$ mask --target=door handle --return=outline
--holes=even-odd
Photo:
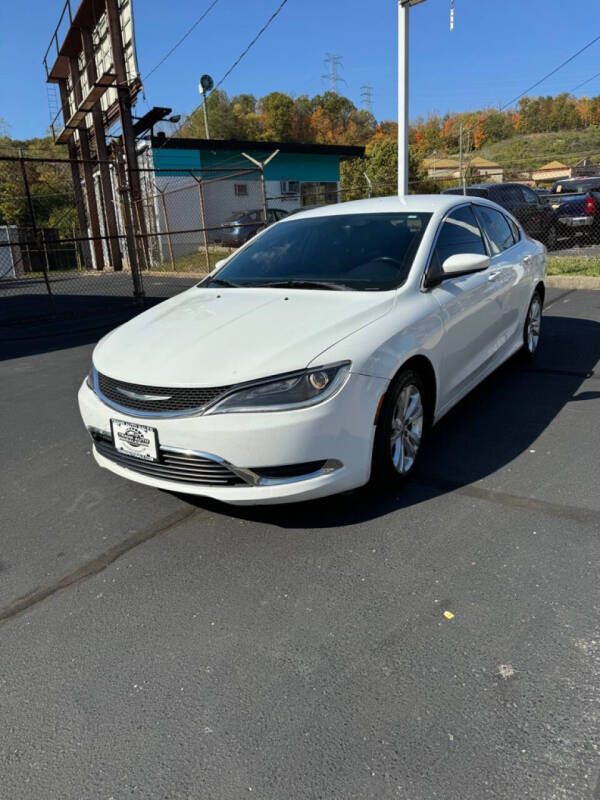
[[[528,255],[523,258],[523,263],[526,264],[530,263],[533,260],[533,256],[532,255]]]
[[[488,281],[490,282],[495,280],[501,275],[501,271],[499,270],[495,270],[490,273],[488,277]]]

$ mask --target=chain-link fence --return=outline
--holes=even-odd
[[[397,183],[374,181],[364,174],[350,186],[331,182],[266,181],[263,166],[214,166],[204,169],[155,169],[151,151],[140,154],[138,172],[141,189],[139,197],[131,198],[131,178],[116,148],[110,162],[42,158],[22,155],[0,156],[0,325],[51,316],[69,317],[118,310],[131,304],[168,297],[192,285],[218,262],[266,226],[297,210],[361,198],[394,195]],[[569,253],[573,247],[594,255],[600,242],[600,177],[549,175],[536,183],[530,176],[515,172],[515,181],[505,179],[512,173],[493,164],[469,168],[461,181],[454,169],[433,163],[425,177],[410,183],[410,192],[463,194],[489,198],[513,213],[529,235],[544,242],[553,254]]]

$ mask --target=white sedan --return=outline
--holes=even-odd
[[[166,490],[202,495],[229,503],[248,504],[306,500],[356,488],[371,481],[384,483],[405,480],[414,470],[426,431],[483,379],[518,350],[533,357],[539,342],[546,266],[546,248],[528,237],[511,214],[485,199],[450,196],[408,196],[350,202],[300,213],[273,225],[219,265],[203,282],[134,318],[103,338],[94,350],[91,371],[79,390],[79,405],[98,464],[123,477]]]

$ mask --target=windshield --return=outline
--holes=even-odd
[[[212,278],[206,279],[201,285],[248,287],[271,286],[343,290],[380,291],[389,290],[401,285],[407,278],[416,252],[432,215],[428,213],[376,213],[372,214],[343,214],[292,220],[271,227],[232,257],[226,265]]]

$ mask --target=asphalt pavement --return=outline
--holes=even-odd
[[[599,599],[600,454],[600,292],[550,290],[540,352],[531,367],[512,359],[460,404],[434,430],[418,475],[402,492],[380,496],[361,492],[295,506],[237,509],[129,483],[95,466],[76,405],[76,391],[89,366],[93,343],[116,318],[83,325],[67,337],[50,328],[12,328],[0,346],[0,418],[2,422],[0,580],[0,799],[145,798],[284,798],[440,800],[577,800],[600,797],[599,707],[600,661]]]

